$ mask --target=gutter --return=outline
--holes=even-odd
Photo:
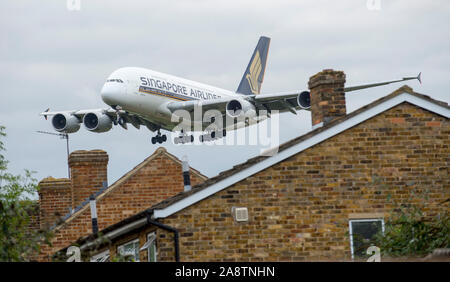
[[[144,218],[142,219],[141,219],[126,225],[118,229],[111,231],[103,236],[111,240],[130,231],[146,225],[148,219]],[[94,245],[103,241],[103,238],[98,238],[93,241],[83,244],[80,248],[82,251]]]
[[[180,262],[179,243],[179,232],[176,228],[163,224],[152,219],[153,211],[145,211],[146,217],[133,222],[126,225],[110,232],[107,233],[103,236],[111,240],[129,232],[138,228],[148,225],[152,225],[170,232],[174,233],[175,262]],[[101,238],[98,238],[90,242],[83,244],[80,248],[81,252],[89,248],[94,245],[101,243],[105,239]]]
[[[179,232],[177,229],[153,220],[152,220],[150,212],[146,212],[147,219],[147,223],[150,224],[154,225],[160,228],[174,233],[174,239],[175,257],[175,261],[178,262],[180,261],[179,246]]]

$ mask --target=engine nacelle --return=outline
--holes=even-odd
[[[75,116],[68,113],[59,113],[55,115],[54,115],[52,119],[52,124],[55,130],[59,132],[72,133],[76,132],[79,130],[80,126],[80,120]]]
[[[256,111],[254,105],[249,102],[245,100],[237,99],[233,99],[235,100],[230,100],[226,105],[226,112],[229,117],[234,118],[241,117],[239,116],[245,115],[245,117],[252,117],[256,116]]]
[[[311,106],[311,97],[310,92],[306,91],[303,91],[298,95],[297,100],[298,106],[303,109],[309,109]]]
[[[83,123],[88,130],[90,131],[99,133],[109,131],[112,127],[112,122],[111,118],[107,115],[100,112],[90,112],[92,113],[86,113],[83,119]]]

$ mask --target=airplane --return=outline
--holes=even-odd
[[[201,142],[212,140],[226,136],[226,132],[255,124],[270,117],[272,111],[296,113],[297,110],[310,110],[310,91],[296,91],[264,94],[260,94],[265,71],[270,42],[270,38],[261,36],[236,91],[227,90],[148,69],[136,67],[125,67],[117,69],[108,77],[101,90],[101,99],[110,107],[101,109],[60,111],[52,112],[48,110],[39,114],[47,120],[47,116],[53,116],[51,122],[55,130],[62,133],[73,133],[79,131],[81,122],[88,131],[100,133],[109,131],[113,125],[119,125],[126,130],[128,123],[139,129],[141,124],[157,134],[151,140],[153,144],[166,142],[168,136],[161,134],[161,129],[180,132],[180,136],[174,139],[175,144],[193,142],[193,135],[187,135],[188,131],[200,131],[206,133],[199,136]],[[416,77],[407,77],[403,79],[343,88],[347,92],[409,80],[416,79],[421,83],[421,73]],[[185,118],[178,113],[183,110],[189,114],[191,123],[179,129],[180,120]],[[203,115],[212,110],[213,115],[206,119],[202,115],[195,117],[195,112],[198,108]],[[234,122],[221,125],[209,126],[214,123],[225,118]]]

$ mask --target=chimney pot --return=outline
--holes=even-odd
[[[190,175],[190,170],[187,156],[186,155],[182,157],[182,167],[183,175],[184,187],[184,191],[189,191],[191,190]]]
[[[90,197],[90,206],[91,214],[92,226],[92,230],[94,234],[98,233],[98,222],[97,215],[96,200],[94,196],[92,194]]]

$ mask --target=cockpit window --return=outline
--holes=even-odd
[[[122,83],[124,82],[120,79],[109,79],[105,82],[115,82]]]

